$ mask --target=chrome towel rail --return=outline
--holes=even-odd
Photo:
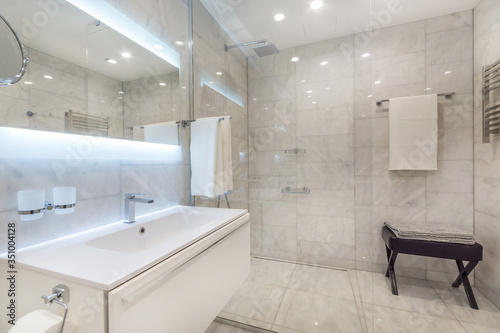
[[[286,187],[281,190],[282,193],[287,193],[304,194],[308,194],[310,193],[310,189],[308,187],[298,188],[297,188]]]
[[[498,97],[492,101],[489,94],[500,87],[500,59],[494,63],[490,65],[483,66],[482,73],[482,98],[483,134],[482,143],[490,143],[490,134],[494,134],[496,135],[500,134],[500,100]]]
[[[436,95],[439,96],[443,96],[447,99],[450,99],[454,94],[455,96],[455,92],[450,92],[446,93],[440,93]],[[378,100],[376,101],[376,105],[380,107],[381,106],[383,102],[387,102],[390,100],[388,99],[384,99],[382,100]]]

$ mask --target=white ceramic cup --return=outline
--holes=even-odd
[[[53,189],[53,202],[55,214],[68,214],[73,213],[75,209],[76,197],[76,187],[57,187]],[[72,206],[66,208],[63,206]]]
[[[44,213],[45,205],[45,190],[24,190],[18,192],[18,206],[19,216],[22,221],[26,221],[39,219],[43,217]],[[32,212],[28,214],[22,214],[28,212]]]

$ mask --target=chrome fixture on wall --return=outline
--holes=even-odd
[[[18,215],[22,221],[36,220],[42,218],[46,212],[52,211],[54,209],[55,214],[66,214],[73,213],[76,205],[76,187],[57,187],[53,189],[53,202],[51,203],[45,200],[45,190],[26,190],[18,191]]]

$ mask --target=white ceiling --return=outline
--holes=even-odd
[[[378,23],[382,26],[391,26],[443,15],[473,9],[481,0],[323,0],[324,4],[322,8],[315,10],[309,7],[312,0],[201,0],[202,2],[233,39],[238,43],[264,39],[274,43],[279,50],[369,30],[371,21],[375,29]],[[277,23],[274,19],[275,13],[282,13],[286,16],[283,21]]]

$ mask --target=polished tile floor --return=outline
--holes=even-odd
[[[489,333],[500,333],[500,311],[478,291],[474,291],[480,310],[474,310],[469,307],[463,288],[456,289],[451,287],[451,283],[445,283],[398,277],[399,297],[391,294],[389,280],[382,274],[350,270],[332,269],[257,258],[253,258],[251,273],[244,283],[219,315],[220,318],[249,325],[278,333],[335,333],[339,332],[360,333],[402,332]],[[213,324],[205,333],[244,333],[261,331],[242,326],[237,327],[220,321]]]

